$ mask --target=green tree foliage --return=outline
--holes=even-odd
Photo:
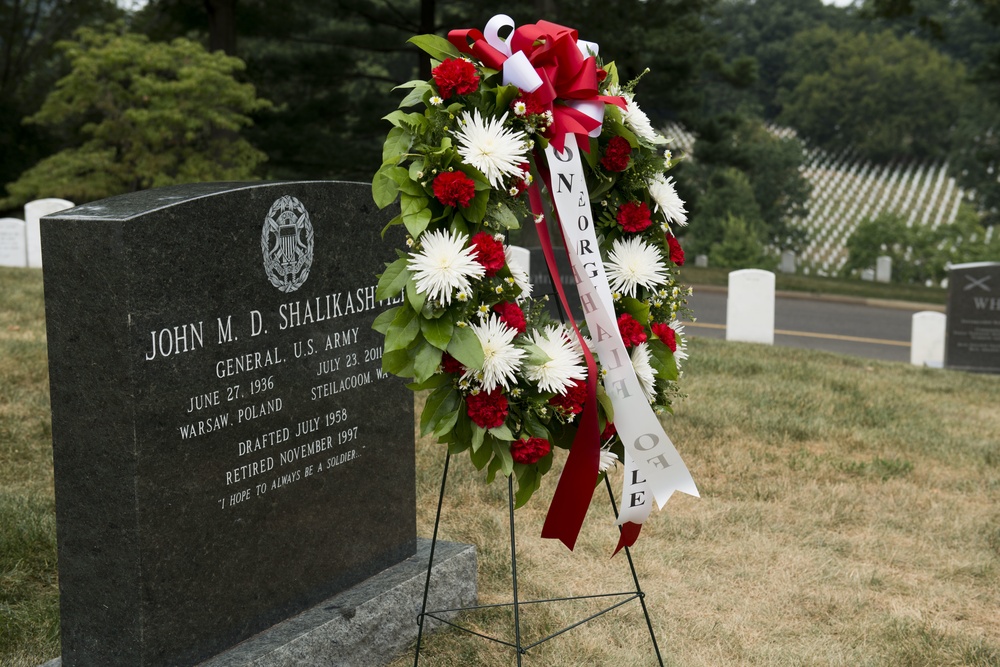
[[[724,233],[723,222],[730,216],[741,218],[762,244],[782,249],[798,249],[804,240],[804,234],[800,229],[790,224],[793,218],[805,216],[810,187],[800,170],[803,158],[802,143],[794,138],[779,138],[769,132],[761,120],[739,116],[719,116],[710,123],[706,123],[696,143],[692,162],[683,165],[681,175],[691,210],[692,223],[688,241],[693,252],[707,253],[714,243],[721,241]]]
[[[773,269],[776,264],[775,258],[767,253],[753,224],[728,212],[726,216],[721,222],[721,239],[711,244],[709,255],[709,264],[713,266],[736,269],[749,268]]]
[[[779,120],[794,127],[817,144],[833,151],[851,145],[864,156],[878,160],[885,160],[898,156],[929,158],[945,156],[951,146],[951,130],[957,121],[963,104],[973,91],[967,83],[965,68],[924,42],[912,36],[898,38],[888,30],[874,35],[839,33],[823,28],[797,35],[795,41],[798,52],[804,53],[832,42],[832,48],[821,69],[809,71],[803,66],[789,72],[780,97],[783,107]]]
[[[238,135],[250,122],[249,114],[270,106],[267,101],[257,98],[253,86],[235,81],[243,63],[220,53],[210,54],[198,44],[182,38],[169,43],[154,43],[143,36],[120,32],[120,25],[103,30],[80,28],[74,41],[60,43],[73,69],[59,82],[29,123],[64,130],[75,140],[71,146],[39,162],[8,187],[7,206],[15,206],[39,197],[58,196],[82,203],[117,194],[178,183],[213,180],[249,179],[266,156]]]
[[[97,25],[119,16],[121,11],[112,0],[0,0],[0,157],[0,186],[14,179],[25,169],[56,148],[45,128],[22,126],[21,119],[37,111],[51,87],[60,76],[61,62],[54,45],[82,25]]]
[[[985,243],[985,232],[974,209],[963,204],[954,223],[933,229],[925,225],[907,226],[905,218],[894,213],[883,213],[874,218],[867,218],[861,222],[847,242],[849,257],[842,271],[846,275],[856,275],[866,268],[875,268],[877,257],[885,255],[892,259],[892,281],[903,283],[938,283],[946,277],[948,264],[993,260],[1000,256],[1000,235],[994,235],[990,243]]]

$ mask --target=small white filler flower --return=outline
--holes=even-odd
[[[419,240],[422,250],[418,253],[411,255],[406,267],[414,274],[418,293],[427,294],[428,298],[450,305],[453,291],[467,292],[471,291],[471,279],[481,278],[485,272],[484,267],[475,260],[476,250],[472,247],[465,247],[469,237],[464,234],[441,230],[424,233]]]
[[[502,179],[506,176],[521,176],[522,170],[521,165],[527,161],[527,136],[522,132],[502,127],[508,113],[498,118],[484,120],[477,109],[471,112],[465,111],[461,117],[460,128],[454,133],[459,143],[458,152],[466,162],[481,171],[495,189],[502,189]]]
[[[640,236],[634,235],[627,239],[616,239],[613,243],[605,266],[611,290],[623,293],[634,298],[639,285],[652,289],[666,279],[666,266],[658,249],[642,240]]]

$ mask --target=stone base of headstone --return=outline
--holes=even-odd
[[[304,667],[335,665],[339,667],[368,667],[387,664],[406,651],[417,635],[417,616],[420,612],[430,550],[430,540],[418,539],[418,549],[414,556],[335,596],[298,615],[286,620],[201,664],[197,667]],[[439,541],[436,547],[428,609],[446,609],[468,607],[477,603],[477,558],[475,546]],[[424,631],[431,631],[442,624],[427,618]],[[41,667],[62,667],[58,657]]]

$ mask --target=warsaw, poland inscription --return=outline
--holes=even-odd
[[[388,220],[371,205],[368,185],[313,182],[265,184],[204,184],[148,191],[64,211],[43,223],[59,547],[64,665],[192,665],[406,558],[415,551],[412,397],[400,383],[381,372],[382,337],[370,328],[376,316],[394,304],[376,300],[376,276],[390,259],[377,235]]]

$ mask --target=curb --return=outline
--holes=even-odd
[[[809,300],[870,306],[902,310],[921,311],[930,311],[946,313],[946,306],[939,304],[930,304],[887,299],[864,297],[855,297],[842,295],[788,291],[776,291],[774,296],[789,299]],[[699,285],[695,284],[691,286],[695,293],[701,292],[728,294],[728,287],[713,285]]]

